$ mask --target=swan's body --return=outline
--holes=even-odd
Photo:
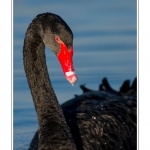
[[[50,82],[46,65],[44,49],[46,44],[59,58],[61,52],[63,48],[68,49],[64,52],[72,52],[73,35],[71,30],[65,22],[57,15],[49,13],[45,13],[37,16],[28,27],[24,43],[24,48],[23,52],[24,56],[24,62],[25,70],[38,118],[38,122],[39,126],[38,131],[32,141],[29,149],[50,150],[74,150],[78,149],[91,150],[110,149],[108,150],[127,149],[136,149],[136,99],[135,95],[125,96],[114,94],[108,87],[109,91],[103,91],[105,87],[101,86],[102,91],[89,91],[80,96],[78,96],[71,100],[65,103],[60,107],[56,96]],[[68,81],[72,84],[76,83],[77,77],[72,66],[72,54],[68,57],[62,57],[70,61],[69,65],[69,69],[63,66],[64,61],[60,58],[59,59],[61,63],[64,73]]]

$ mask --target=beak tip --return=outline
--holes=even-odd
[[[74,74],[68,77],[66,77],[66,78],[73,87],[76,82],[78,78],[77,78],[76,74]]]

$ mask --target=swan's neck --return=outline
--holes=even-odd
[[[23,54],[24,56],[24,66],[28,82],[31,92],[36,110],[38,118],[39,130],[38,128],[39,136],[39,146],[38,144],[39,149],[54,149],[52,150],[59,149],[69,149],[67,148],[74,150],[75,146],[73,141],[62,111],[62,110],[58,102],[57,98],[51,85],[46,64],[45,54],[44,50],[45,46],[42,40],[39,36],[36,35],[36,36],[31,33],[30,29],[28,29],[24,42]]]

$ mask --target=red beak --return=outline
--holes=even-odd
[[[73,85],[74,85],[74,84],[77,80],[77,76],[74,69],[73,64],[72,58],[73,54],[73,48],[72,46],[68,52],[68,50],[65,44],[64,43],[60,43],[60,51],[58,55],[57,56],[60,63],[62,67],[62,69],[67,80]]]

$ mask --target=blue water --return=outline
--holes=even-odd
[[[29,24],[36,15],[45,12],[50,12],[58,14],[65,20],[72,30],[74,34],[74,51],[75,51],[73,59],[76,72],[78,76],[78,81],[73,88],[66,80],[62,72],[58,61],[54,54],[47,48],[46,49],[47,63],[51,81],[60,104],[71,98],[76,94],[80,94],[83,92],[79,89],[79,85],[86,83],[86,86],[92,89],[97,90],[100,83],[103,77],[107,77],[112,87],[117,90],[125,79],[133,80],[136,75],[137,52],[136,11],[136,0],[130,0],[122,1],[118,0],[108,1],[109,0],[102,1],[98,0],[92,1],[71,1],[67,0],[62,2],[58,1],[32,1],[26,0],[24,1],[14,0],[14,21],[13,25],[14,31],[13,51],[14,59],[14,96],[13,105],[14,111],[13,116],[13,128],[14,126],[13,135],[13,144],[14,150],[26,150],[37,128],[37,119],[31,95],[28,86],[23,67],[23,59],[22,55],[23,43],[26,30]]]

